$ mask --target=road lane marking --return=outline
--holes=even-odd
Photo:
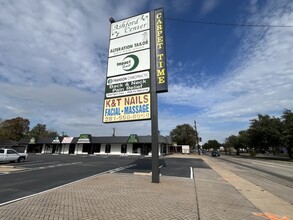
[[[0,175],[5,175],[9,174],[20,173],[32,171],[48,169],[53,168],[64,166],[67,166],[79,164],[84,163],[82,162],[74,162],[74,163],[58,164],[46,166],[31,168],[25,167],[22,169],[21,170],[22,166],[20,166],[14,170],[7,172],[1,172]]]
[[[190,179],[193,179],[193,169],[194,168],[190,167]]]

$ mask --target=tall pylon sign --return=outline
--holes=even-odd
[[[157,93],[168,92],[168,82],[166,60],[166,49],[164,16],[163,7],[153,11],[141,14],[121,20],[117,21],[111,18],[108,64],[107,69],[103,115],[103,123],[111,123],[146,120],[152,120],[152,164],[153,182],[159,182],[158,149],[158,118]]]

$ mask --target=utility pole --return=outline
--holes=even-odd
[[[196,146],[198,150],[198,154],[200,155],[199,142],[198,132],[197,129],[196,120],[194,120],[194,126],[196,138]]]

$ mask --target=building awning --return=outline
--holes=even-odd
[[[52,144],[60,144],[61,142],[59,136],[58,136],[54,138],[52,142]]]
[[[81,144],[87,143],[91,143],[91,135],[89,134],[81,134],[77,142],[78,143],[83,143]]]
[[[10,140],[0,140],[0,147],[6,147],[17,146],[18,144],[18,142]]]
[[[72,141],[74,137],[64,137],[62,141],[62,144],[70,144]]]

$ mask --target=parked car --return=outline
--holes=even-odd
[[[29,154],[23,153],[19,153],[12,149],[2,149],[4,148],[0,149],[0,162],[15,162],[15,161],[19,162],[23,162],[27,159],[28,155]]]
[[[218,150],[214,150],[211,152],[211,156],[214,157],[219,157],[220,156],[220,152]]]

